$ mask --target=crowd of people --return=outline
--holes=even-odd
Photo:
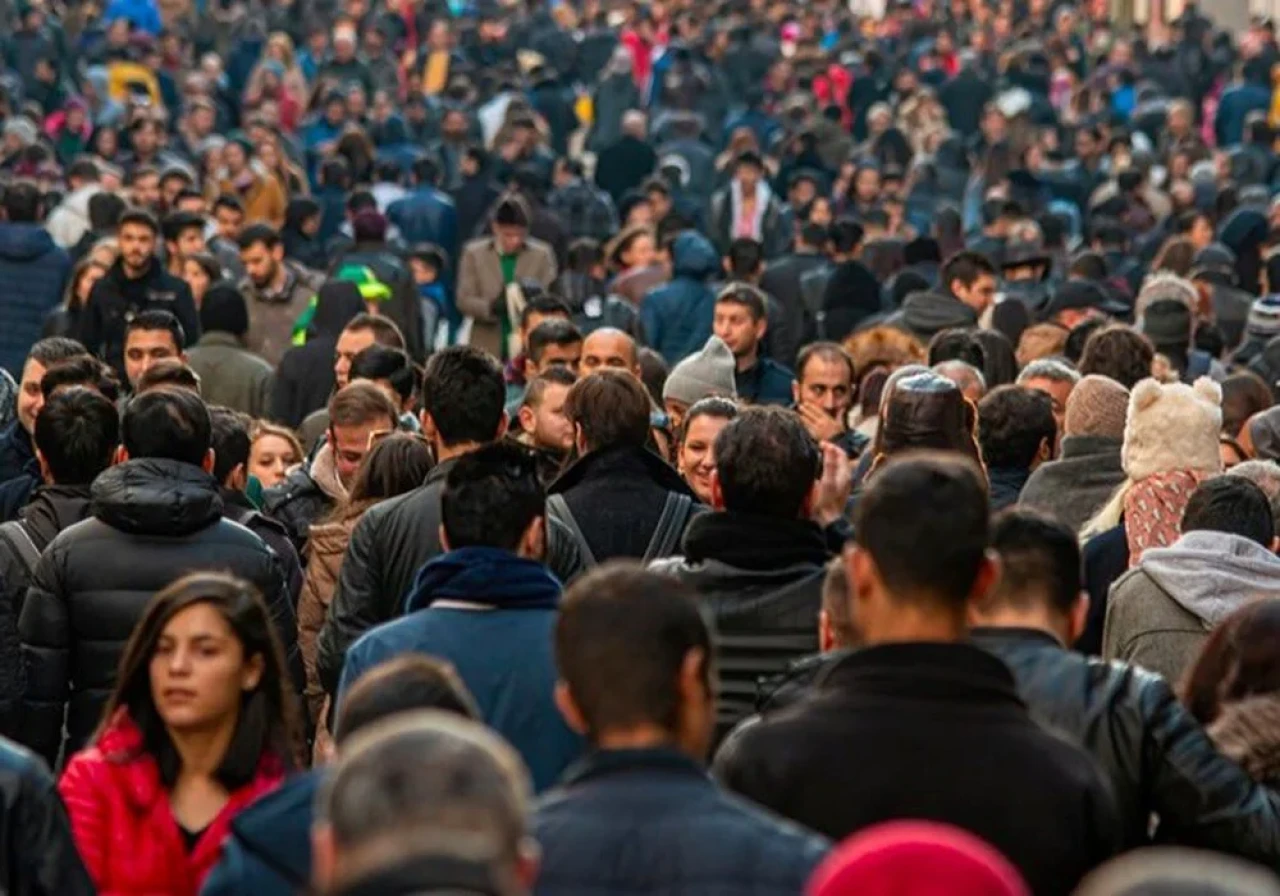
[[[1193,4],[1139,32],[1116,27],[1106,3],[1058,0],[889,0],[882,12],[833,1],[273,0],[22,0],[0,12],[0,612],[0,891],[17,894],[710,896],[1280,894],[1280,44],[1269,20],[1227,34]]]

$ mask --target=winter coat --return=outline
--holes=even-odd
[[[882,310],[880,284],[870,270],[860,261],[849,260],[835,265],[825,286],[822,301],[824,325],[827,337],[834,340],[841,340],[850,334],[861,324]]]
[[[256,800],[231,819],[230,831],[222,846],[221,857],[205,878],[199,896],[292,896],[307,889],[312,873],[311,829],[314,817],[314,804],[325,774],[323,768],[288,777],[279,787]]]
[[[33,475],[39,477],[39,467],[30,435],[18,420],[14,420],[0,432],[0,485],[21,477]]]
[[[347,495],[337,473],[332,445],[325,443],[308,463],[293,469],[282,483],[266,490],[263,496],[263,509],[268,516],[284,525],[299,557],[308,556],[306,551],[311,525],[326,515]]]
[[[500,254],[493,238],[485,237],[468,243],[462,253],[456,295],[457,306],[461,313],[473,319],[469,343],[500,358],[506,357],[507,347],[502,344],[502,320],[506,315],[506,303],[499,300],[506,294]],[[515,281],[532,280],[548,288],[557,276],[557,265],[550,246],[530,237],[517,257],[515,268]],[[508,322],[512,328],[518,329],[519,321]]]
[[[961,301],[947,294],[932,292],[920,292],[909,295],[904,302],[900,311],[889,317],[886,323],[910,333],[926,344],[940,331],[952,328],[969,328],[977,326],[978,320],[976,313]]]
[[[298,554],[288,536],[288,530],[283,524],[261,513],[243,492],[224,487],[219,490],[223,501],[223,517],[246,528],[261,539],[275,554],[281,563],[290,605],[296,608],[303,584],[302,568]],[[300,662],[293,669],[300,689],[303,678]]]
[[[47,230],[35,224],[0,223],[0,305],[4,310],[4,326],[0,336],[0,366],[19,379],[29,348],[40,339],[46,315],[62,301],[72,263],[66,251],[57,246]]]
[[[1227,88],[1220,98],[1214,121],[1214,131],[1218,146],[1224,148],[1238,145],[1243,139],[1245,122],[1249,114],[1256,111],[1267,113],[1270,107],[1271,93],[1265,86],[1255,83],[1243,82]]]
[[[790,406],[794,399],[792,386],[795,381],[795,376],[790,369],[769,358],[760,357],[749,370],[735,370],[735,386],[738,399],[745,404]]]
[[[949,124],[963,137],[968,138],[978,133],[984,109],[995,93],[991,80],[972,68],[967,68],[938,90],[938,100],[946,111]]]
[[[621,893],[679,896],[765,896],[802,892],[806,881],[830,847],[826,841],[722,791],[691,758],[671,748],[593,751],[572,767],[558,787],[543,796],[535,809],[533,833],[542,850],[535,893],[559,896],[610,896]]]
[[[801,348],[816,337],[816,326],[813,312],[806,303],[801,285],[805,276],[830,265],[825,255],[816,252],[795,252],[780,257],[768,265],[760,281],[760,288],[775,299],[780,309],[779,326],[769,333],[774,358],[785,366],[792,366]]]
[[[615,203],[619,203],[630,192],[640,187],[656,168],[657,156],[652,146],[645,141],[629,136],[622,136],[599,152],[595,173],[595,183],[612,197]]]
[[[266,416],[270,396],[273,366],[261,357],[246,349],[240,339],[230,333],[213,331],[204,333],[198,343],[187,352],[187,364],[201,379],[202,396],[207,404],[224,406],[258,418]]]
[[[185,282],[167,273],[159,262],[153,259],[147,271],[139,278],[129,278],[125,273],[121,261],[117,261],[93,287],[88,303],[80,317],[79,339],[87,348],[113,366],[120,377],[124,379],[123,355],[125,332],[128,321],[142,311],[156,309],[170,311],[182,326],[187,346],[194,344],[201,335],[199,320],[190,288]]]
[[[641,108],[640,93],[629,71],[606,75],[598,82],[592,94],[592,121],[586,140],[586,148],[598,154],[603,153],[623,136],[621,125],[622,119],[627,111]]]
[[[836,841],[891,818],[912,818],[953,824],[982,838],[1010,859],[1035,894],[1069,894],[1085,873],[1110,857],[1121,845],[1121,830],[1113,799],[1091,756],[1038,725],[1016,692],[1014,678],[1003,662],[968,644],[896,643],[868,647],[840,656],[822,679],[813,695],[745,730],[720,775],[728,788]]]
[[[792,229],[789,209],[772,191],[768,191],[761,222],[761,240],[766,258],[775,258],[785,253],[791,240]],[[725,187],[711,198],[706,232],[722,255],[726,254],[735,237],[737,211],[731,187]]]
[[[247,189],[238,188],[236,184],[229,180],[225,180],[217,186],[217,193],[237,196],[242,201],[245,211],[244,219],[247,224],[266,223],[277,229],[283,225],[288,199],[284,188],[274,174],[256,171],[252,172],[252,181]]]
[[[1253,695],[1237,702],[1223,704],[1219,716],[1207,727],[1209,736],[1222,754],[1238,764],[1255,780],[1273,789],[1280,785],[1280,698],[1273,692]],[[1267,858],[1258,858],[1259,863],[1273,861]],[[1224,850],[1237,851],[1231,846],[1223,846]]]
[[[1019,497],[1030,475],[1030,471],[1025,468],[1003,467],[987,467],[990,507],[993,514],[1012,506],[1019,502]]]
[[[101,896],[124,896],[128,894],[163,894],[167,896],[196,896],[204,879],[218,860],[232,819],[254,800],[278,786],[283,779],[283,767],[276,757],[262,756],[254,780],[230,793],[228,802],[197,839],[194,849],[188,852],[155,758],[145,751],[141,732],[122,709],[90,747],[71,758],[57,788],[66,804],[77,847]]]
[[[324,276],[292,262],[284,261],[285,282],[281,290],[269,292],[259,288],[247,277],[239,285],[248,307],[250,326],[243,345],[250,351],[260,356],[274,367],[291,347],[295,326],[319,291],[325,280]]]
[[[1199,653],[1211,630],[1237,609],[1280,588],[1280,560],[1266,548],[1246,538],[1222,532],[1191,531],[1167,548],[1151,548],[1144,552],[1139,564],[1118,579],[1110,590],[1103,636],[1103,657],[1137,664],[1164,675],[1171,682],[1178,682]]]
[[[650,290],[641,301],[641,323],[649,345],[672,366],[701,348],[712,333],[714,317],[715,294],[708,283],[720,270],[720,258],[710,241],[696,231],[686,231],[677,235],[671,247],[673,277],[670,282]]]
[[[308,544],[307,566],[301,595],[298,603],[299,647],[306,673],[306,688],[304,696],[312,721],[320,719],[326,693],[320,682],[316,664],[317,642],[336,588],[344,554],[357,523],[366,508],[362,506],[354,508],[339,519],[320,523],[312,527]]]
[[[321,288],[317,298],[316,310],[307,333],[306,342],[289,350],[280,361],[273,381],[271,401],[271,418],[296,428],[308,414],[326,405],[335,385],[333,368],[337,339],[348,322],[366,309],[356,285],[332,280]]]
[[[578,178],[552,191],[547,200],[547,206],[563,223],[571,239],[586,238],[594,239],[603,245],[618,231],[618,220],[613,201],[609,195],[588,181]]]
[[[452,198],[432,186],[419,186],[403,198],[391,204],[386,211],[387,219],[398,228],[407,244],[433,243],[445,251],[451,265],[456,267],[458,260],[459,238],[457,212]]]
[[[1023,488],[1019,500],[1022,505],[1054,515],[1074,531],[1079,531],[1092,516],[1104,506],[1126,477],[1121,464],[1122,440],[1091,436],[1068,436],[1063,439],[1059,458],[1042,464],[1033,472]]]
[[[104,191],[99,183],[91,183],[69,192],[50,214],[46,223],[46,227],[54,242],[63,249],[70,251],[91,228],[88,207],[92,197]]]
[[[24,704],[23,741],[52,763],[56,759],[62,736],[64,707],[69,750],[77,750],[87,742],[115,683],[118,664],[128,640],[154,594],[188,572],[205,569],[230,572],[253,583],[265,597],[280,639],[291,657],[296,651],[296,624],[279,560],[254,533],[221,517],[223,506],[214,477],[193,466],[168,459],[134,459],[108,469],[95,480],[91,493],[91,518],[62,531],[42,554],[18,621],[28,676]]]

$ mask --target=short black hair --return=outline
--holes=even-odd
[[[207,407],[198,395],[183,389],[159,388],[134,396],[125,407],[122,423],[122,442],[131,458],[167,459],[201,466],[212,444],[211,422]]]
[[[26,179],[18,179],[6,186],[3,192],[3,206],[7,220],[13,223],[34,223],[39,220],[43,198],[40,188],[34,181]]]
[[[992,262],[980,252],[965,250],[954,254],[944,264],[941,272],[940,283],[944,290],[949,290],[951,282],[958,280],[966,287],[972,286],[983,275],[996,276],[997,271]]]
[[[418,389],[419,372],[406,352],[400,349],[374,344],[359,352],[352,361],[349,374],[350,380],[387,380],[403,402],[409,400]]]
[[[120,437],[120,418],[113,402],[87,388],[73,387],[57,394],[47,400],[36,418],[33,436],[35,445],[44,459],[55,483],[59,485],[87,485],[111,465]]]
[[[1192,494],[1185,508],[1180,528],[1184,534],[1195,531],[1211,531],[1237,535],[1269,548],[1275,538],[1275,525],[1270,503],[1265,493],[1252,481],[1238,476],[1220,476],[1202,482]]]
[[[42,339],[33,344],[28,353],[27,358],[35,361],[42,366],[47,368],[56,363],[80,356],[85,356],[90,354],[83,344],[71,338],[54,336]]]
[[[857,220],[850,217],[842,217],[833,222],[830,228],[830,239],[836,252],[842,254],[852,252],[863,241],[865,234],[864,228]]]
[[[528,228],[530,221],[530,213],[527,204],[524,199],[517,195],[508,195],[499,201],[493,213],[493,224],[500,226],[510,226]]]
[[[937,332],[929,342],[927,364],[932,367],[950,361],[962,361],[979,370],[983,370],[987,364],[983,345],[974,335],[974,329],[954,327]]]
[[[726,510],[752,513],[793,520],[800,516],[820,470],[821,453],[818,445],[795,413],[785,408],[747,408],[723,428],[715,440],[716,469]]]
[[[673,733],[679,730],[681,705],[680,676],[687,657],[694,650],[703,652],[703,679],[710,690],[712,675],[712,645],[710,632],[690,588],[676,579],[648,571],[635,562],[613,561],[583,575],[569,588],[561,602],[555,633],[555,655],[559,678],[564,682],[585,722],[589,741],[596,742],[609,730],[628,730],[651,724]]]
[[[753,321],[758,322],[767,318],[768,307],[764,294],[759,290],[749,284],[740,282],[727,285],[716,295],[716,304],[728,303],[737,304],[745,307],[751,315]]]
[[[854,523],[856,545],[871,557],[886,587],[899,599],[929,598],[962,612],[984,561],[989,538],[989,501],[985,479],[975,462],[955,454],[914,453],[891,461],[876,471],[856,507]]]
[[[983,458],[989,468],[1030,469],[1042,444],[1055,446],[1057,433],[1051,398],[1043,392],[1016,385],[1005,385],[992,390],[978,404],[978,436]]]
[[[135,395],[161,387],[171,387],[190,390],[199,396],[201,392],[201,383],[199,375],[190,366],[175,358],[166,358],[157,361],[149,366],[134,385]]]
[[[109,401],[114,402],[120,397],[120,383],[111,367],[92,355],[79,354],[48,366],[40,382],[41,392],[46,402],[59,390],[71,386],[82,386],[98,392]]]
[[[245,209],[244,204],[237,195],[226,193],[222,193],[216,197],[212,205],[212,210],[215,212],[220,209],[225,209],[237,212],[241,215],[245,215]]]
[[[141,331],[168,331],[172,337],[177,348],[181,351],[185,344],[185,334],[180,322],[172,312],[161,309],[148,309],[139,313],[127,322],[125,329],[125,344],[130,334]]]
[[[564,299],[551,294],[543,293],[529,299],[521,311],[519,324],[521,329],[527,326],[528,322],[534,314],[547,315],[556,315],[568,320],[572,318],[572,312],[568,304]]]
[[[474,720],[480,720],[480,711],[474,699],[454,669],[445,662],[423,654],[406,654],[380,663],[359,677],[344,694],[336,719],[335,744],[340,747],[356,734],[374,724],[401,713],[425,709],[434,709],[452,713]]]
[[[765,265],[765,253],[763,243],[757,239],[745,237],[738,237],[731,241],[726,254],[730,276],[739,280],[745,280],[755,275]]]
[[[479,546],[515,551],[525,531],[535,520],[544,516],[546,495],[539,478],[536,458],[531,451],[509,440],[500,440],[463,455],[448,472],[441,496],[441,522],[451,550]]]
[[[999,583],[987,602],[989,606],[1025,610],[1031,608],[1034,601],[1047,599],[1054,611],[1065,615],[1075,608],[1082,590],[1081,552],[1077,535],[1068,525],[1049,515],[1025,507],[1013,507],[998,515],[992,523],[991,546],[1001,558],[1001,575]]]
[[[588,273],[595,266],[604,263],[605,259],[604,250],[598,240],[584,237],[576,239],[569,245],[567,255],[567,269],[579,273]]]
[[[549,386],[562,386],[570,389],[578,379],[571,370],[562,366],[553,366],[536,377],[528,383],[520,406],[536,408],[540,405],[543,395]]]
[[[442,442],[447,446],[489,442],[496,438],[505,408],[505,389],[502,368],[492,356],[480,349],[468,346],[451,346],[433,354],[428,361],[424,375],[420,403],[423,412],[429,416]]]
[[[553,318],[542,322],[528,335],[526,350],[528,358],[535,363],[540,363],[546,348],[552,345],[563,347],[582,342],[583,335],[574,324],[567,320]]]
[[[410,170],[414,183],[434,186],[440,181],[440,167],[434,158],[428,155],[421,155],[413,161]]]
[[[94,194],[88,201],[88,212],[90,227],[95,234],[102,235],[116,230],[127,207],[125,200],[115,193],[105,191]]]
[[[362,312],[349,320],[343,327],[343,331],[350,332],[371,331],[377,344],[394,348],[404,349],[406,345],[403,334],[397,324],[389,318],[384,316]]]
[[[165,242],[177,242],[185,231],[194,229],[199,231],[203,234],[206,224],[204,217],[194,212],[180,211],[175,211],[166,215],[162,223],[162,232]]]
[[[238,247],[242,250],[248,249],[255,245],[260,243],[270,250],[281,244],[281,238],[279,232],[270,224],[260,222],[249,225],[239,234]]]
[[[212,474],[220,486],[225,485],[228,478],[237,466],[248,464],[252,442],[250,434],[252,419],[244,413],[223,406],[210,406],[209,411],[211,427],[211,446],[215,453],[215,463]]]
[[[127,224],[139,225],[149,229],[154,236],[159,237],[161,233],[159,222],[151,212],[145,209],[135,207],[131,207],[124,210],[120,215],[117,222],[117,229],[121,229]]]
[[[420,262],[432,268],[439,276],[443,276],[449,269],[448,257],[446,252],[438,245],[431,243],[421,243],[413,246],[405,253],[406,260]]]

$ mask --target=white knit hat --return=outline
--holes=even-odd
[[[692,405],[703,398],[715,396],[737,399],[735,379],[736,363],[731,349],[719,337],[712,335],[701,350],[680,361],[670,372],[663,387],[663,399],[677,401],[687,405]]]

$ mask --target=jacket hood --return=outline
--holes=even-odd
[[[418,572],[405,602],[405,612],[410,613],[427,608],[436,600],[457,600],[487,604],[499,609],[554,609],[558,605],[562,584],[540,562],[520,557],[508,551],[489,547],[467,547],[451,551],[427,562]]]
[[[22,517],[37,547],[47,545],[61,531],[83,520],[89,515],[90,495],[91,487],[87,485],[69,486],[50,485],[38,487],[22,513]]]
[[[347,493],[338,474],[332,444],[326,441],[318,450],[309,468],[309,474],[318,487],[332,500],[342,502],[346,497]]]
[[[977,316],[968,306],[951,296],[936,292],[919,292],[912,294],[905,299],[902,308],[904,324],[913,332],[932,333],[955,327],[971,327],[977,325]]]
[[[1207,630],[1219,623],[1243,604],[1275,591],[1280,584],[1280,560],[1263,546],[1243,537],[1222,532],[1196,531],[1183,535],[1178,541],[1166,548],[1150,548],[1144,552],[1139,567],[1174,601],[1201,620]]]
[[[311,326],[314,334],[337,337],[352,318],[365,311],[365,303],[356,285],[348,281],[330,280],[319,289],[315,313]]]
[[[195,465],[166,459],[143,458],[125,462],[103,472],[93,483],[91,509],[93,515],[114,528],[131,533],[182,536],[216,523],[221,517],[223,505],[216,479]]]
[[[562,493],[591,477],[641,477],[646,478],[665,489],[697,499],[688,485],[675,469],[659,456],[645,448],[619,446],[589,452],[571,464],[548,488],[548,493]]]
[[[704,281],[715,275],[720,268],[720,257],[715,248],[707,238],[695,231],[684,231],[677,236],[672,245],[672,260],[674,276]]]
[[[30,261],[41,257],[55,250],[56,246],[50,234],[43,228],[33,224],[8,224],[0,227],[0,257],[12,261]]]
[[[1254,779],[1272,783],[1280,782],[1280,696],[1267,694],[1249,697],[1236,703],[1224,705],[1220,715],[1208,728],[1210,738],[1223,754],[1235,761]]]

